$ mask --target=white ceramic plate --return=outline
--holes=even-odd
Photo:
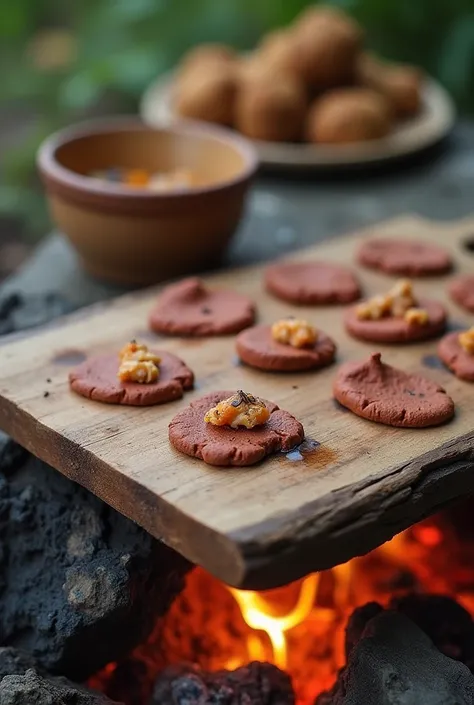
[[[369,165],[409,156],[437,143],[449,133],[454,125],[456,116],[453,101],[444,88],[434,80],[430,79],[425,82],[423,93],[423,104],[421,112],[413,118],[401,122],[391,134],[384,138],[366,142],[338,145],[321,145],[281,143],[254,141],[262,164],[267,167],[297,169],[329,169]],[[140,113],[143,120],[153,126],[162,126],[178,118],[172,110],[172,96],[173,84],[172,75],[168,74],[155,81],[143,95],[140,107]]]

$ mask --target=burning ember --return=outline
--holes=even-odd
[[[266,661],[274,664],[291,676],[299,705],[310,705],[319,693],[331,687],[338,671],[344,664],[344,630],[348,619],[355,608],[374,600],[385,606],[394,597],[413,592],[447,594],[454,598],[474,615],[474,562],[472,558],[473,537],[460,530],[459,512],[455,523],[445,514],[415,526],[365,556],[275,590],[260,592],[242,591],[227,587],[198,567],[188,575],[186,587],[146,643],[137,648],[126,662],[110,665],[90,681],[90,685],[129,705],[146,705],[155,679],[166,665],[187,662],[199,664],[205,671],[233,670],[252,661]]]

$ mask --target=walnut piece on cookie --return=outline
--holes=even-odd
[[[263,400],[270,416],[266,422],[249,429],[245,427],[235,429],[229,426],[219,426],[205,422],[204,418],[209,410],[220,402],[229,398],[233,399],[235,395],[234,390],[212,392],[192,402],[172,419],[169,425],[169,439],[172,446],[178,451],[194,458],[199,458],[209,465],[225,467],[235,466],[240,467],[253,465],[262,461],[266,456],[293,449],[304,440],[304,429],[301,423],[289,412],[281,409],[270,400]]]
[[[159,366],[161,359],[159,356],[149,351],[147,345],[139,344],[133,340],[121,349],[119,355],[120,363],[117,375],[121,382],[135,382],[141,384],[149,384],[157,381],[160,373]]]
[[[315,327],[310,324],[305,320],[292,318],[288,318],[279,320],[272,325],[272,336],[275,341],[298,348],[314,346],[318,338],[318,333]]]
[[[252,395],[239,390],[236,394],[217,403],[217,405],[208,410],[204,417],[205,422],[217,426],[229,426],[232,428],[244,427],[250,429],[263,424],[269,419],[270,413],[265,403]]]
[[[459,334],[458,339],[460,345],[469,355],[474,355],[474,326],[469,329],[464,331]]]
[[[402,279],[397,282],[387,294],[375,296],[357,306],[356,311],[357,318],[361,320],[378,320],[386,316],[401,317],[411,325],[424,325],[428,323],[429,319],[428,313],[423,309],[417,307],[417,302],[413,290],[413,286],[410,280]]]
[[[474,382],[474,326],[469,329],[461,332],[455,331],[449,333],[442,338],[438,345],[438,356],[447,368],[451,370],[459,379],[470,382]]]

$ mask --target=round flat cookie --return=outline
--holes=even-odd
[[[194,381],[194,374],[181,359],[170,353],[162,351],[154,351],[161,359],[159,367],[161,373],[157,382],[146,384],[131,382],[121,382],[117,376],[119,365],[118,356],[114,354],[92,357],[80,365],[70,373],[69,378],[70,387],[74,392],[92,400],[112,404],[119,404],[135,406],[147,406],[165,403],[182,397],[184,390],[192,389]]]
[[[431,380],[418,375],[409,374],[403,371],[382,363],[380,353],[373,353],[366,362],[350,362],[341,366],[333,385],[334,396],[339,403],[357,415],[369,420],[388,425],[407,428],[420,428],[439,425],[448,421],[453,417],[455,409],[453,400],[448,396],[444,389]]]
[[[349,269],[335,264],[322,262],[290,262],[288,263],[276,263],[267,267],[265,271],[265,285],[268,292],[283,300],[297,305],[328,304],[346,304],[357,300],[361,294],[359,285],[354,275]]]
[[[332,363],[336,352],[336,345],[330,337],[320,331],[316,341],[312,346],[298,348],[278,342],[273,338],[271,325],[258,325],[247,329],[238,335],[236,342],[236,349],[241,360],[252,367],[267,371],[290,372],[321,368]]]
[[[170,285],[164,289],[149,317],[149,324],[152,330],[158,333],[169,335],[194,336],[209,336],[236,333],[253,324],[255,317],[255,308],[251,300],[242,294],[226,290],[210,290],[204,286],[203,282],[197,278],[189,278],[176,284]]]
[[[451,270],[452,266],[452,261],[448,252],[437,245],[420,241],[415,241],[399,239],[380,238],[365,241],[358,250],[357,257],[358,262],[363,266],[381,271],[388,274],[419,277],[443,274]]]
[[[419,300],[419,307],[425,310],[428,314],[429,319],[427,323],[421,324],[408,323],[403,317],[388,316],[377,319],[360,319],[357,314],[357,307],[352,307],[345,313],[344,320],[346,330],[354,337],[364,341],[391,344],[416,342],[433,338],[442,334],[446,328],[447,315],[443,306],[438,302],[430,300]]]
[[[474,275],[465,274],[467,275],[461,275],[453,279],[448,286],[448,291],[452,299],[460,306],[470,312],[474,313]]]
[[[175,416],[169,425],[169,438],[172,445],[179,451],[187,455],[201,459],[209,465],[220,466],[246,466],[253,465],[269,455],[284,450],[289,450],[302,442],[304,438],[303,425],[288,412],[279,409],[274,403],[265,401],[266,405],[270,412],[270,418],[265,424],[251,429],[242,428],[236,429],[226,426],[215,426],[204,421],[204,416],[208,410],[222,400],[231,396],[233,392],[212,392],[193,402],[186,408]]]
[[[443,363],[459,378],[468,381],[474,381],[474,355],[467,352],[461,345],[459,341],[459,331],[448,334],[441,339],[438,346],[438,354]]]

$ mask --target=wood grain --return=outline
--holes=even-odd
[[[81,484],[189,558],[231,585],[255,588],[272,588],[315,570],[327,568],[369,550],[420,519],[472,491],[474,466],[474,409],[471,401],[474,387],[453,377],[447,370],[433,366],[436,342],[397,347],[378,346],[387,362],[411,371],[420,372],[442,384],[455,400],[457,411],[454,422],[436,429],[412,430],[389,428],[360,419],[336,406],[330,392],[336,365],[319,372],[283,375],[263,373],[237,364],[232,337],[197,340],[158,338],[147,331],[147,316],[158,290],[148,290],[69,316],[48,329],[5,343],[0,349],[0,426],[42,459]],[[303,421],[307,436],[322,445],[296,462],[281,454],[249,469],[218,469],[182,455],[169,446],[167,431],[169,420],[195,397],[220,388],[242,388],[273,400]],[[108,406],[86,400],[70,392],[66,377],[77,356],[117,349],[132,336],[179,354],[196,373],[196,389],[179,402],[147,409]],[[361,237],[369,235],[417,238],[442,243],[453,253],[458,271],[473,271],[474,255],[461,247],[465,238],[474,235],[474,219],[443,225],[408,216],[295,254],[293,259],[312,257],[353,265],[353,253]],[[338,362],[364,358],[376,347],[349,339],[342,328],[342,307],[295,308],[273,299],[263,291],[260,266],[207,277],[210,284],[249,293],[257,303],[262,323],[298,311],[334,337],[339,346]],[[454,327],[472,323],[472,318],[446,299],[447,276],[417,282],[416,292],[445,301]],[[392,281],[386,276],[356,268],[367,295],[386,290]]]

